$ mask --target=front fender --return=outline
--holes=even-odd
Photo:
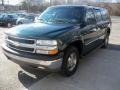
[[[77,37],[79,36],[74,36],[74,37],[64,42],[60,48],[58,48],[62,51],[64,51],[66,48],[74,43],[79,41],[80,43],[84,43],[84,39],[83,41],[82,36]]]

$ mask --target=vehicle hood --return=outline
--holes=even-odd
[[[70,32],[69,31],[74,29],[75,27],[75,25],[71,24],[51,24],[37,23],[32,23],[34,24],[29,24],[17,26],[12,28],[7,32],[6,33],[13,36],[22,37],[23,39],[23,37],[27,38],[31,38],[34,39],[32,38],[37,39],[54,39],[59,36],[66,32]]]
[[[16,20],[22,20],[26,18],[24,18],[19,18]]]

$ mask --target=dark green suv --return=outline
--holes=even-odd
[[[64,75],[69,76],[73,74],[76,70],[77,69],[80,57],[85,55],[92,50],[99,46],[106,48],[108,44],[110,32],[111,30],[111,22],[110,17],[107,10],[103,8],[96,7],[90,6],[53,6],[51,7],[50,7],[41,14],[38,18],[36,22],[38,23],[35,23],[26,25],[22,25],[12,28],[7,33],[6,31],[5,40],[5,44],[3,45],[3,49],[4,53],[8,58],[8,59],[13,61],[19,64],[20,65],[27,65],[33,67],[40,68],[44,70],[61,71]]]

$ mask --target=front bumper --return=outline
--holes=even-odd
[[[10,60],[18,64],[22,65],[26,64],[24,65],[29,65],[37,67],[41,69],[43,69],[49,71],[59,71],[61,68],[63,58],[62,60],[62,54],[54,56],[49,56],[39,55],[32,54],[34,55],[32,55],[29,53],[30,54],[22,52],[18,52],[9,48],[5,45],[2,45],[2,46],[4,53],[8,58]]]

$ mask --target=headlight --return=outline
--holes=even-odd
[[[37,53],[43,54],[54,55],[58,53],[57,42],[56,40],[37,40],[36,45],[37,45],[36,52]]]
[[[55,40],[37,40],[36,44],[39,45],[52,46],[57,45],[57,41]]]
[[[4,41],[6,42],[8,38],[8,37],[5,33],[4,35]]]

